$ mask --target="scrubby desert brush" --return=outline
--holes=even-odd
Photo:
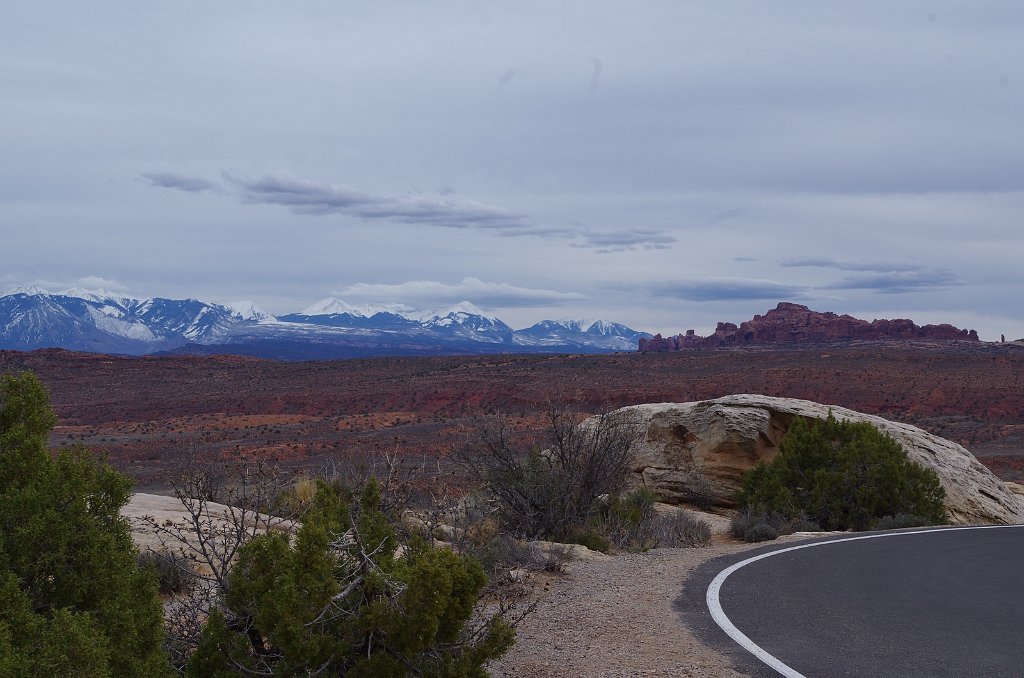
[[[280,490],[273,500],[271,510],[274,514],[294,515],[299,513],[312,502],[316,492],[316,479],[304,474],[294,479]]]
[[[514,641],[512,605],[500,605],[490,614],[474,614],[486,577],[478,562],[416,538],[402,545],[392,516],[386,514],[377,482],[372,479],[359,491],[338,492],[322,480],[293,540],[279,533],[261,534],[242,547],[226,588],[204,626],[196,648],[188,660],[187,675],[204,676],[238,671],[255,675],[301,674],[406,675],[478,675],[484,662],[502,655]]]
[[[641,488],[616,498],[609,498],[599,509],[591,523],[596,531],[607,538],[619,549],[632,550],[645,550],[658,547],[690,547],[705,546],[710,542],[711,527],[708,522],[681,508],[670,512],[659,512],[654,509],[658,497],[649,490]]]
[[[573,545],[548,542],[526,542],[504,534],[498,534],[487,541],[473,548],[470,553],[481,562],[487,571],[497,575],[515,570],[542,571],[550,573],[561,573],[565,571],[566,564],[574,559]]]
[[[174,487],[184,515],[183,520],[166,522],[149,517],[148,524],[182,577],[194,570],[193,586],[179,591],[166,603],[167,648],[176,669],[198,676],[217,668],[222,660],[256,671],[275,671],[276,661],[258,657],[258,648],[240,649],[255,630],[269,643],[283,642],[281,651],[300,663],[313,660],[282,639],[306,633],[310,647],[330,647],[333,628],[350,623],[362,629],[360,617],[379,604],[396,611],[388,624],[402,624],[403,611],[424,603],[410,599],[431,577],[442,577],[428,586],[444,591],[449,577],[455,577],[451,595],[461,602],[449,613],[430,607],[454,624],[435,640],[445,645],[429,656],[419,654],[414,645],[388,645],[387,634],[367,637],[365,650],[371,654],[384,652],[425,668],[437,660],[475,663],[502,653],[511,641],[513,628],[530,607],[506,587],[490,594],[481,587],[485,578],[466,550],[436,549],[423,524],[409,525],[408,499],[417,480],[417,468],[403,468],[397,455],[387,455],[361,468],[340,469],[340,465],[292,480],[265,459],[242,457],[231,467],[205,465],[196,460],[181,465]],[[331,534],[321,546],[321,564],[331,563],[310,591],[336,586],[322,610],[306,619],[304,630],[285,630],[275,617],[251,616],[255,606],[281,607],[284,599],[256,598],[247,603],[237,598],[271,567],[278,573],[269,581],[284,582],[307,566],[309,539],[318,540],[321,527]],[[329,653],[332,667],[354,667],[359,661],[345,654],[350,643],[339,636]],[[424,512],[440,517],[453,514],[452,502],[431,501]],[[488,595],[488,604],[473,613],[471,602],[478,595]],[[208,497],[234,499],[235,505],[213,504]],[[223,657],[216,647],[236,648]],[[267,560],[262,549],[273,549],[274,556]],[[444,494],[438,491],[424,495],[436,499]],[[225,646],[217,638],[236,638]],[[288,618],[307,613],[291,611]],[[387,663],[382,655],[373,661]]]
[[[655,538],[658,546],[665,547],[699,547],[709,545],[711,538],[711,526],[707,521],[688,511],[680,510],[680,511],[656,516],[654,528]]]
[[[187,594],[196,586],[196,574],[193,568],[192,561],[183,557],[180,553],[172,551],[161,551],[147,550],[139,553],[138,560],[140,566],[146,568],[152,568],[156,573],[159,589],[162,596],[170,596]]]
[[[685,501],[703,511],[707,511],[712,507],[714,498],[714,490],[711,482],[707,475],[699,468],[694,467],[688,471],[685,483],[687,489]]]
[[[748,542],[755,542],[773,540],[782,535],[792,534],[796,532],[819,532],[822,528],[818,524],[802,515],[789,516],[777,511],[768,511],[762,508],[744,507],[734,514],[730,522],[730,535]]]
[[[543,444],[535,447],[525,447],[508,418],[501,416],[476,420],[466,443],[457,456],[466,474],[484,488],[495,508],[495,516],[504,532],[531,539],[560,539],[587,524],[601,496],[616,496],[625,488],[634,458],[633,446],[642,432],[636,423],[605,414],[592,417],[583,425],[582,416],[557,405],[549,408]]]
[[[635,459],[634,447],[644,433],[640,423],[616,413],[600,414],[587,419],[558,405],[550,407],[543,444],[524,450],[509,419],[502,417],[476,420],[469,440],[457,455],[468,475],[481,484],[481,491],[494,508],[493,518],[500,532],[524,539],[543,539],[578,544],[597,551],[622,550],[645,550],[661,546],[700,546],[710,542],[710,525],[695,516],[660,516],[653,509],[658,497],[644,488],[625,492]],[[694,502],[704,505],[710,500],[711,486],[701,473],[693,471]]]

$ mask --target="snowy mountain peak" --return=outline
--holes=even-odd
[[[348,313],[354,315],[355,308],[343,301],[333,297],[330,297],[317,302],[301,311],[301,315],[311,316],[341,314]]]
[[[593,334],[597,334],[605,336],[617,334],[619,330],[624,328],[620,324],[603,320],[596,320],[587,328],[587,332]]]
[[[421,318],[424,321],[452,317],[457,317],[461,314],[477,316],[493,322],[499,322],[496,317],[487,313],[468,301],[463,301],[450,307],[431,311],[422,315]]]
[[[47,296],[51,293],[37,285],[30,285],[28,286],[18,286],[5,293],[8,295],[24,294],[30,296],[35,296],[40,295]]]
[[[231,312],[245,321],[255,321],[259,322],[276,320],[276,316],[272,314],[252,301],[247,300],[228,303],[226,306]]]
[[[191,299],[131,298],[120,292],[76,287],[53,293],[39,286],[17,287],[11,294],[0,296],[0,348],[19,350],[54,347],[89,351],[140,354],[169,350],[191,350],[213,351],[242,346],[245,356],[255,350],[274,358],[279,350],[289,359],[399,354],[480,353],[519,351],[573,351],[598,352],[635,350],[638,339],[650,336],[608,321],[544,320],[518,331],[468,301],[423,314],[401,304],[352,305],[331,296],[298,313],[277,317],[250,300],[223,305]]]
[[[104,289],[85,289],[78,287],[74,287],[61,291],[57,294],[64,296],[102,303],[113,301],[120,303],[135,301],[134,299],[124,294],[112,292]]]
[[[301,311],[300,315],[312,316],[348,314],[355,317],[370,318],[379,313],[386,313],[406,317],[414,309],[402,304],[380,304],[376,305],[370,304],[353,305],[333,297],[329,297],[314,304]]]
[[[587,334],[601,337],[616,337],[628,339],[630,341],[634,341],[641,337],[645,338],[649,336],[647,333],[637,331],[620,323],[613,322],[602,320],[597,320],[586,331]]]
[[[569,319],[563,318],[552,322],[565,328],[572,331],[581,332],[585,331],[590,324],[590,321],[585,319]]]
[[[386,313],[396,315],[407,318],[410,313],[415,313],[414,308],[401,304],[363,304],[351,307],[354,311],[369,319],[379,313]]]

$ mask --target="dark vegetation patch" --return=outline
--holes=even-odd
[[[823,420],[796,419],[783,439],[777,456],[768,464],[762,462],[744,474],[742,488],[736,497],[743,510],[732,520],[732,534],[748,541],[773,540],[778,534],[805,529],[809,524],[827,530],[891,529],[898,526],[943,524],[947,520],[944,505],[945,493],[934,470],[923,467],[909,460],[904,449],[894,438],[867,423],[836,420],[831,413]]]

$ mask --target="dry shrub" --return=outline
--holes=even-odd
[[[196,585],[197,579],[191,561],[175,551],[156,551],[151,550],[138,553],[138,560],[140,567],[151,568],[155,570],[161,595],[168,596],[185,594],[191,592]]]
[[[581,423],[581,415],[569,412],[559,406],[552,406],[548,412],[544,446],[525,449],[517,440],[509,420],[501,417],[476,422],[471,441],[459,452],[458,457],[469,476],[481,483],[494,502],[497,519],[502,529],[517,536],[536,539],[561,539],[585,526],[601,496],[618,495],[626,485],[634,459],[633,447],[642,431],[636,422],[611,414],[601,414]]]
[[[471,552],[492,575],[515,570],[543,571],[553,573],[563,572],[566,563],[572,560],[572,546],[566,544],[527,542],[516,539],[506,534],[499,534],[471,551]]]
[[[711,527],[708,522],[683,509],[667,514],[659,514],[653,509],[657,498],[650,490],[640,489],[605,502],[592,524],[618,548],[630,550],[646,550],[658,547],[688,547],[705,546],[710,542]]]
[[[696,516],[690,512],[682,510],[675,513],[656,516],[653,528],[658,546],[669,547],[699,547],[709,545],[711,538],[711,526],[707,521]]]
[[[273,502],[274,512],[289,515],[295,515],[299,513],[312,502],[317,490],[317,481],[313,478],[304,475],[297,478],[279,492]]]
[[[785,535],[803,531],[821,531],[821,526],[801,515],[793,517],[788,517],[781,513],[747,507],[737,512],[730,521],[730,535],[748,542],[756,542],[774,540],[780,535]]]

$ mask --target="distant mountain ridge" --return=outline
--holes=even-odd
[[[544,321],[519,331],[468,302],[424,313],[400,304],[354,306],[335,298],[324,299],[299,312],[277,317],[249,300],[224,305],[192,299],[134,298],[100,290],[72,289],[53,293],[36,287],[20,288],[0,298],[0,349],[28,350],[51,348],[134,355],[165,353],[211,354],[221,353],[296,360],[391,355],[435,355],[469,353],[554,352],[604,352],[633,350],[639,340],[652,336],[613,322]]]
[[[652,338],[642,338],[638,340],[639,352],[651,352],[752,345],[792,345],[861,340],[946,340],[980,341],[976,330],[960,329],[948,324],[918,326],[912,320],[904,319],[866,321],[847,315],[814,311],[800,304],[783,302],[763,315],[756,315],[738,326],[732,323],[719,322],[714,333],[705,337],[697,336],[693,330],[673,337],[662,337],[659,333]]]

